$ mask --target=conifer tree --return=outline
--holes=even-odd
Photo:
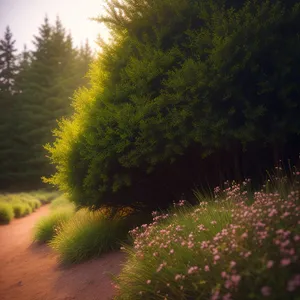
[[[226,172],[231,179],[240,168],[240,157],[249,148],[267,154],[259,156],[250,151],[245,154],[248,159],[245,164],[257,174],[272,166],[269,150],[279,143],[299,140],[300,124],[299,86],[300,44],[300,6],[293,0],[285,2],[273,0],[256,1],[214,0],[163,0],[159,1],[147,0],[110,0],[108,4],[108,16],[98,18],[111,28],[114,40],[110,45],[104,45],[102,54],[91,68],[91,88],[77,93],[74,102],[76,111],[73,117],[60,123],[55,144],[47,146],[53,162],[57,164],[57,171],[49,181],[70,193],[73,199],[81,205],[99,206],[104,205],[161,206],[171,203],[177,195],[191,190],[195,184],[208,181],[212,185],[219,184],[219,173]],[[211,172],[213,164],[217,171]],[[235,170],[229,167],[235,163]]]
[[[15,67],[16,58],[15,54],[16,50],[14,44],[15,44],[15,40],[13,40],[11,31],[9,27],[7,25],[5,33],[4,37],[5,38],[0,40],[0,91],[8,92],[12,93],[13,91],[14,79],[16,71],[16,65]]]
[[[15,92],[14,83],[17,70],[16,63],[16,58],[15,54],[16,50],[14,45],[15,41],[8,25],[7,27],[3,39],[0,40],[0,187],[6,185],[14,170],[15,146],[13,137],[15,132],[16,119],[15,118]]]
[[[18,104],[17,112],[18,116],[17,141],[21,150],[18,177],[19,182],[26,182],[30,185],[37,185],[41,184],[41,176],[49,174],[52,170],[52,166],[49,163],[43,145],[53,140],[52,131],[57,125],[57,121],[63,117],[70,115],[72,111],[71,102],[71,98],[74,92],[79,85],[80,79],[84,74],[77,67],[81,62],[78,57],[78,51],[74,48],[71,35],[67,33],[58,16],[54,25],[50,25],[48,18],[45,17],[44,22],[39,29],[39,34],[34,37],[34,41],[35,49],[29,53],[24,50],[22,59],[20,63],[20,71],[16,81],[16,85],[19,91],[17,98]]]
[[[84,74],[84,76],[79,78],[79,85],[82,86],[88,86],[89,82],[87,75],[91,62],[92,64],[93,59],[93,55],[92,50],[89,44],[88,40],[86,40],[85,44],[80,46],[78,53],[77,64],[77,69],[78,74]]]

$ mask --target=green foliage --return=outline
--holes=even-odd
[[[44,23],[40,26],[38,35],[34,36],[35,50],[29,51],[25,48],[21,55],[15,56],[14,42],[9,28],[5,31],[5,36],[0,45],[0,117],[1,121],[0,130],[0,164],[1,168],[0,181],[0,189],[27,190],[34,188],[44,187],[41,181],[42,175],[49,175],[55,170],[48,162],[43,145],[48,142],[53,140],[51,132],[57,126],[57,120],[72,113],[70,98],[75,90],[86,83],[86,78],[83,78],[92,59],[92,54],[88,43],[79,50],[73,46],[72,37],[66,33],[58,17],[53,27],[45,17]]]
[[[58,232],[60,226],[65,222],[66,222],[72,218],[74,214],[74,208],[70,206],[68,207],[64,206],[63,208],[58,209],[51,212],[50,215],[40,218],[38,222],[35,224],[34,229],[34,234],[33,240],[42,243],[49,242]]]
[[[115,282],[118,288],[115,299],[121,300],[132,299],[162,299],[166,298],[175,299],[262,299],[266,297],[273,299],[291,299],[295,300],[299,298],[299,277],[297,267],[299,263],[299,235],[300,231],[298,211],[300,198],[299,185],[299,173],[296,177],[296,184],[292,185],[286,198],[282,199],[278,193],[256,192],[254,201],[250,205],[247,193],[243,193],[241,185],[236,184],[227,186],[225,190],[217,188],[217,202],[209,198],[204,202],[202,196],[200,205],[192,208],[182,208],[162,214],[153,211],[153,222],[131,231],[135,244],[125,246],[125,251],[129,256],[119,276],[115,277]]]
[[[122,228],[119,222],[106,220],[102,213],[103,212],[91,212],[86,209],[82,209],[76,213],[75,217],[67,223],[61,228],[59,233],[50,243],[51,247],[59,253],[60,259],[63,263],[76,263],[101,254],[117,247],[118,243],[118,232],[122,231]]]
[[[50,207],[51,210],[60,209],[68,207],[75,209],[75,208],[74,204],[70,202],[68,198],[65,196],[63,195],[56,198],[51,202]]]
[[[11,205],[13,209],[15,218],[20,218],[24,216],[25,214],[25,212],[26,204],[25,204],[21,202],[14,201],[10,203],[12,204]]]
[[[48,201],[57,196],[57,192],[47,192],[40,190],[36,191],[33,191],[29,193],[12,193],[0,194],[0,204],[2,204],[10,206],[13,212],[13,216],[16,218],[20,218],[25,216],[33,212]],[[71,203],[70,206],[75,207]]]
[[[77,204],[99,207],[103,205],[120,206],[166,206],[183,192],[192,188],[199,180],[207,181],[208,172],[216,182],[221,172],[240,175],[240,153],[249,149],[249,154],[243,165],[257,174],[260,170],[252,162],[265,146],[272,147],[275,156],[278,149],[288,141],[297,145],[296,138],[300,132],[298,74],[300,63],[299,49],[300,19],[300,6],[294,2],[286,4],[276,1],[245,1],[239,4],[234,1],[142,1],[109,1],[109,15],[98,20],[109,25],[115,39],[110,45],[103,45],[103,51],[92,65],[89,73],[91,87],[75,92],[74,103],[75,112],[72,117],[62,120],[54,133],[56,138],[55,142],[46,146],[52,162],[56,165],[56,173],[45,181],[56,185],[69,194]],[[231,170],[225,162],[235,161],[235,170]],[[203,163],[205,156],[216,158]],[[212,160],[216,169],[213,174],[211,164]],[[198,170],[200,166],[203,171],[200,179]],[[264,152],[270,158],[269,150]]]
[[[50,243],[51,247],[58,252],[61,262],[66,264],[73,263],[78,263],[91,258],[99,256],[106,252],[119,249],[121,242],[125,242],[128,237],[128,231],[148,219],[144,214],[132,214],[128,212],[119,211],[112,218],[110,210],[104,209],[95,211],[91,211],[87,209],[80,209],[71,220],[61,225],[59,232]]]
[[[0,121],[0,167],[1,171],[0,176],[0,185],[5,184],[4,179],[11,177],[12,166],[16,157],[18,151],[17,150],[15,140],[14,142],[15,122],[16,118],[15,113],[15,96],[14,98],[15,89],[14,84],[17,71],[17,61],[15,45],[15,40],[13,40],[13,36],[8,25],[7,27],[3,39],[0,40]]]
[[[9,203],[1,202],[0,203],[0,224],[7,224],[12,220],[14,216],[14,212],[12,207]]]
[[[36,199],[37,199],[43,204],[47,204],[53,201],[53,199],[55,199],[60,196],[60,193],[56,191],[51,191],[53,192],[41,190],[36,190],[38,191],[31,191],[30,194],[32,196]]]

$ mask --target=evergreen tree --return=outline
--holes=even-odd
[[[18,116],[17,141],[21,152],[19,156],[17,177],[19,184],[23,183],[28,186],[35,186],[41,184],[41,176],[49,174],[52,170],[52,166],[49,163],[43,145],[53,140],[52,131],[56,126],[58,120],[65,116],[70,115],[72,111],[71,102],[71,98],[80,81],[79,78],[83,77],[83,71],[78,71],[77,67],[80,62],[78,56],[78,51],[74,48],[71,35],[67,34],[59,18],[57,18],[54,26],[50,26],[47,16],[40,27],[38,35],[34,37],[34,41],[35,49],[30,53],[24,51],[22,55],[22,59],[20,63],[20,71],[16,80],[16,86],[19,92],[17,96],[18,107],[16,112]]]
[[[300,125],[299,85],[300,47],[300,5],[276,1],[256,1],[212,0],[195,1],[191,0],[158,1],[148,0],[113,0],[108,3],[108,15],[99,19],[110,26],[115,40],[109,45],[104,45],[102,54],[91,68],[91,89],[78,92],[74,101],[75,113],[73,117],[60,123],[55,143],[48,147],[53,162],[57,164],[57,171],[49,181],[68,192],[79,205],[99,206],[104,205],[162,206],[170,204],[176,195],[190,191],[198,181],[219,184],[219,172],[225,172],[228,177],[238,176],[241,155],[246,151],[244,163],[257,174],[274,163],[265,148],[272,148],[280,142],[285,143],[299,139]],[[227,166],[234,162],[235,171]],[[255,148],[259,155],[248,150]]]
[[[0,91],[3,92],[8,92],[12,93],[13,91],[14,79],[16,71],[15,60],[16,62],[16,57],[14,53],[17,51],[14,47],[15,41],[12,37],[12,34],[10,30],[9,26],[7,26],[6,29],[4,37],[5,38],[0,40]]]
[[[82,44],[78,52],[77,63],[77,70],[78,74],[84,74],[84,77],[81,77],[80,76],[78,85],[81,86],[88,86],[89,84],[89,82],[87,74],[91,64],[93,60],[93,54],[88,41],[87,39],[83,47],[83,45]]]
[[[0,186],[3,186],[7,184],[7,180],[11,177],[14,170],[15,146],[13,137],[15,132],[16,121],[15,108],[15,94],[14,82],[17,70],[16,63],[15,49],[13,37],[9,27],[7,26],[3,39],[0,40]]]

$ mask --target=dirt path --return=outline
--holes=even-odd
[[[49,206],[44,206],[36,212],[25,218],[14,220],[8,225],[0,226],[0,300],[69,300],[73,299],[84,300],[104,300],[111,299],[114,293],[110,278],[108,273],[117,274],[120,270],[120,266],[124,260],[124,255],[121,253],[112,253],[105,255],[101,258],[68,268],[60,268],[57,262],[57,257],[48,246],[44,246],[32,245],[31,241],[32,229],[36,221],[40,217],[48,214]]]

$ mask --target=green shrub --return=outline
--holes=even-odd
[[[35,210],[36,209],[40,208],[42,204],[41,203],[38,199],[34,199],[36,200],[33,200]]]
[[[66,222],[72,218],[74,214],[74,209],[66,208],[65,209],[57,210],[50,213],[50,215],[40,218],[34,227],[34,234],[33,240],[39,242],[44,243],[49,241],[58,233],[59,227],[60,226],[65,222]]]
[[[56,198],[51,202],[50,207],[51,210],[60,209],[66,207],[71,207],[75,208],[75,205],[69,201],[69,199],[65,196],[60,196]]]
[[[271,164],[269,149],[262,155],[257,155],[263,147],[281,149],[277,141],[284,141],[298,144],[297,136],[300,131],[298,76],[298,64],[300,60],[300,41],[297,36],[300,29],[300,7],[297,3],[292,10],[284,1],[245,1],[235,10],[229,9],[234,1],[161,0],[157,1],[143,1],[137,6],[134,1],[123,1],[119,7],[120,15],[112,7],[111,12],[105,19],[114,30],[114,42],[107,46],[90,71],[92,88],[79,90],[75,95],[74,106],[76,110],[72,118],[60,122],[59,129],[55,131],[56,140],[53,145],[47,146],[52,162],[57,165],[57,172],[49,181],[72,195],[72,199],[82,206],[121,205],[137,205],[160,206],[169,202],[201,181],[216,185],[210,181],[219,181],[220,171],[234,176],[235,171],[225,161],[230,160],[239,163],[243,153],[245,170],[254,169],[258,173],[265,163]],[[145,19],[141,23],[141,12]],[[246,153],[246,149],[255,149]]]
[[[25,214],[26,205],[24,203],[17,201],[12,201],[11,204],[12,207],[14,212],[14,216],[17,218],[23,217]]]
[[[28,204],[28,205],[31,209],[32,212],[35,211],[36,207],[35,200],[30,199],[28,200],[22,201],[27,204]]]
[[[41,202],[41,204],[47,204],[51,202],[54,199],[60,195],[60,193],[58,192],[52,192],[40,190],[36,190],[38,191],[34,191],[30,192],[30,195]]]
[[[8,203],[0,202],[0,224],[7,224],[13,219],[14,215],[13,209],[11,205]]]
[[[100,255],[105,252],[115,249],[119,249],[121,242],[126,240],[128,232],[128,222],[126,223],[124,218],[117,216],[112,219],[107,218],[104,213],[100,211],[92,212],[86,209],[82,209],[68,222],[63,224],[59,233],[50,243],[51,247],[59,253],[60,259],[63,263],[77,263]]]
[[[33,209],[32,208],[28,203],[24,202],[24,211],[23,216],[26,216],[32,213]]]

